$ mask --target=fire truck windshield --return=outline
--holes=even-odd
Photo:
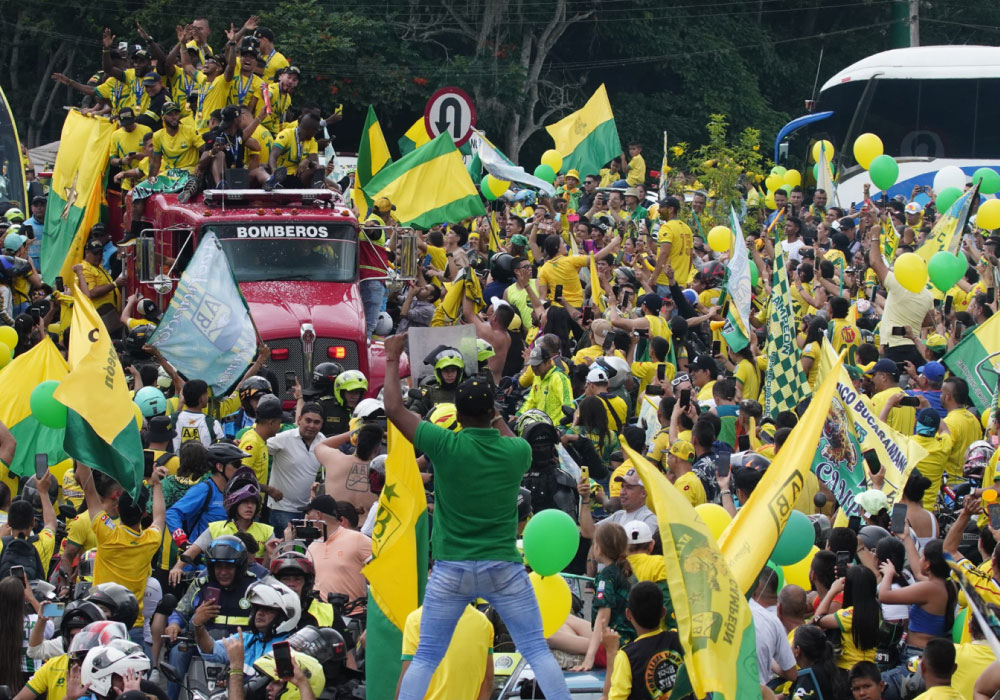
[[[351,225],[325,222],[308,222],[298,223],[283,221],[210,225],[202,229],[217,234],[237,282],[279,281],[351,282],[358,273],[356,233]]]

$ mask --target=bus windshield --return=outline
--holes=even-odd
[[[227,224],[207,226],[203,229],[217,234],[237,282],[278,281],[353,282],[358,271],[357,250],[357,235],[353,227],[347,224],[310,222],[300,223],[283,222],[277,223],[262,222],[249,226],[242,224]]]
[[[842,166],[849,167],[855,165],[850,144],[844,142],[866,132],[875,133],[881,138],[886,152],[898,158],[996,159],[1000,153],[1000,133],[993,127],[1000,105],[1000,78],[910,79],[875,79],[868,109],[859,115],[851,136],[848,131],[867,84],[863,79],[834,85],[821,93],[816,111],[834,111],[833,115],[794,133],[789,144],[789,157],[792,162],[805,160],[812,143],[819,139],[829,139],[838,150],[843,149]]]

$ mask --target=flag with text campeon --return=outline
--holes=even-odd
[[[726,316],[721,333],[726,342],[735,353],[743,350],[749,343],[750,316],[752,300],[752,286],[749,257],[744,237],[735,210],[731,208],[730,219],[730,227],[733,233],[730,259],[727,264],[725,288],[729,301],[726,305]]]
[[[766,353],[768,362],[765,383],[764,415],[772,417],[781,411],[793,410],[806,394],[806,380],[801,361],[801,351],[796,342],[795,331],[796,321],[791,302],[790,287],[784,259],[780,246],[775,246],[775,257],[769,306]]]

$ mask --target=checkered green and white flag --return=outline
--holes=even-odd
[[[801,351],[796,342],[795,329],[795,317],[791,303],[790,286],[781,247],[776,245],[772,287],[769,303],[768,326],[766,353],[768,363],[765,381],[764,415],[773,417],[781,411],[794,410],[797,404],[806,397],[807,385],[801,362]]]

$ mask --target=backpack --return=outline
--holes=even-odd
[[[3,548],[0,554],[0,579],[9,576],[11,568],[17,566],[22,566],[29,581],[34,580],[46,580],[47,569],[44,565],[38,552],[33,543],[38,540],[37,535],[26,539],[12,536],[6,536],[2,538]]]

